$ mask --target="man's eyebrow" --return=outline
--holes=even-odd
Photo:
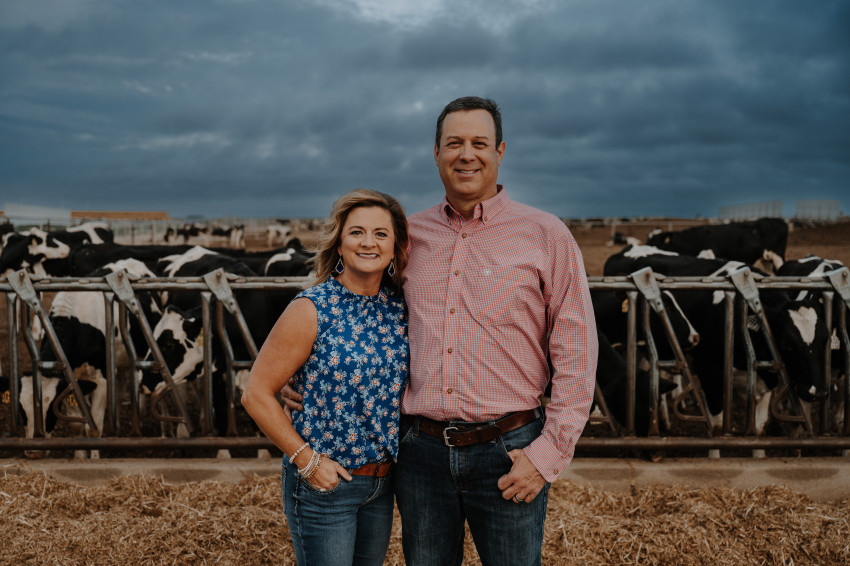
[[[450,134],[446,136],[446,141],[454,140],[459,139],[464,139],[463,136]],[[489,141],[489,136],[485,135],[478,135],[471,138],[474,140]]]

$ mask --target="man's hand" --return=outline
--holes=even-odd
[[[292,411],[303,411],[303,406],[301,403],[304,397],[300,394],[292,387],[293,379],[290,379],[289,381],[280,392],[280,396],[284,404],[284,411],[287,417],[292,421]]]
[[[545,486],[546,481],[521,449],[515,449],[508,453],[514,463],[510,472],[499,479],[497,485],[502,492],[503,499],[512,500],[518,503],[527,503],[532,501]]]

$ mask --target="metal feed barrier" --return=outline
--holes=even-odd
[[[236,277],[219,270],[202,277],[134,279],[121,271],[102,278],[38,278],[21,270],[0,281],[0,291],[6,295],[8,341],[10,389],[4,400],[9,402],[10,431],[0,431],[0,450],[89,449],[272,448],[266,437],[238,437],[235,373],[251,367],[258,350],[233,294],[234,289],[260,292],[304,287],[307,278]],[[850,389],[845,378],[832,384],[830,344],[823,353],[829,395],[815,407],[820,410],[819,428],[814,426],[810,414],[795,395],[759,298],[759,289],[806,290],[822,294],[828,330],[835,329],[844,361],[843,374],[850,375],[850,345],[846,317],[850,304],[850,273],[845,267],[818,278],[756,278],[745,266],[727,278],[661,277],[646,268],[626,277],[591,277],[590,291],[625,291],[628,297],[627,338],[624,348],[627,367],[627,412],[624,424],[617,423],[597,386],[597,399],[601,414],[591,416],[591,425],[606,425],[613,437],[595,437],[590,426],[578,443],[578,448],[609,450],[634,449],[671,450],[700,449],[850,449]],[[165,386],[149,399],[154,421],[181,424],[191,430],[193,421],[156,341],[138,299],[138,293],[190,291],[200,292],[204,333],[208,344],[219,339],[225,355],[227,429],[214,437],[211,348],[204,349],[199,428],[191,438],[142,437],[139,385],[135,370],[148,369],[161,373]],[[88,402],[62,350],[41,299],[42,293],[61,291],[95,291],[103,293],[106,318],[107,356],[107,417],[99,434]],[[675,335],[661,296],[662,291],[723,291],[725,316],[723,420],[720,433],[714,435],[697,368],[693,368]],[[774,371],[780,383],[769,408],[774,418],[797,425],[798,434],[785,437],[755,437],[755,382],[758,369]],[[53,407],[57,420],[87,424],[91,437],[45,437],[41,405],[43,372],[62,372],[69,384]],[[683,390],[669,403],[677,420],[705,424],[705,436],[660,436],[658,384],[661,370],[682,375]],[[733,360],[734,332],[741,332],[746,345],[747,367],[745,430],[742,435],[733,429]],[[129,388],[130,434],[119,436],[115,329],[113,310],[117,306],[117,328],[127,352],[132,383]],[[19,334],[31,358],[35,438],[23,438],[19,405],[21,372]],[[650,426],[648,437],[635,437],[635,374],[642,359],[650,373]],[[757,316],[771,359],[758,360],[746,329],[749,316]],[[139,323],[154,360],[140,360],[129,338],[130,316]],[[41,360],[38,341],[30,322],[36,316],[58,361]],[[234,360],[233,339],[243,340],[250,354],[250,360]],[[240,337],[228,336],[224,322],[225,309],[237,321]],[[667,340],[675,359],[660,360],[656,343],[660,339]],[[832,423],[830,413],[843,401],[843,424],[840,431]],[[651,335],[650,317],[659,317],[665,330],[663,337]],[[169,398],[177,408],[177,415],[168,415],[158,407]],[[74,400],[80,415],[67,414],[62,407]],[[831,320],[835,300],[840,306],[838,320]]]

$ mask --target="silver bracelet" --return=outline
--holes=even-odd
[[[307,466],[303,469],[299,469],[298,472],[303,478],[307,479],[316,473],[320,466],[323,455],[319,453],[314,451],[313,455],[310,461]]]
[[[308,447],[308,443],[306,442],[294,452],[289,459],[289,464],[293,464],[296,457],[307,447]]]

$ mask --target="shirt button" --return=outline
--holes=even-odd
[[[451,394],[453,392],[452,388],[448,388],[447,391],[448,394]]]
[[[455,312],[455,309],[453,308],[451,308],[449,312],[452,314],[456,313]]]
[[[448,353],[452,353],[453,349],[452,348],[448,348],[447,351]]]
[[[466,238],[467,237],[467,233],[462,233],[462,238]]]
[[[455,276],[459,275],[460,271],[459,270],[455,270],[454,274]]]

